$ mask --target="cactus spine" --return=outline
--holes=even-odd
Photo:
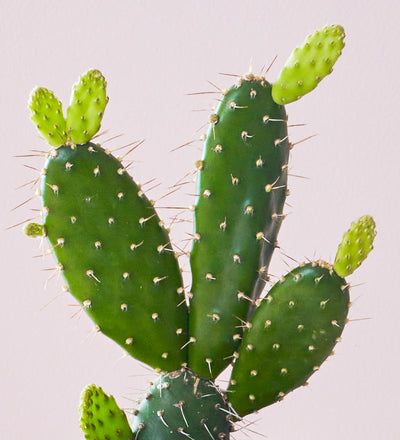
[[[374,219],[366,215],[350,227],[339,247],[334,265],[319,261],[306,264],[292,270],[272,287],[264,299],[260,299],[281,223],[287,188],[287,172],[290,144],[288,137],[284,104],[295,100],[312,90],[321,79],[329,73],[343,46],[343,28],[338,26],[326,28],[309,37],[304,45],[293,53],[275,84],[270,85],[265,78],[247,74],[225,93],[216,111],[212,116],[202,159],[198,164],[198,195],[194,212],[195,238],[191,254],[192,284],[190,310],[186,306],[181,274],[167,231],[157,214],[152,203],[128,174],[121,161],[91,140],[99,129],[107,101],[105,78],[98,70],[92,70],[83,75],[74,87],[66,118],[54,93],[42,88],[35,89],[30,100],[32,119],[39,131],[51,146],[41,184],[44,223],[26,225],[25,231],[30,237],[47,236],[69,289],[96,324],[96,328],[114,340],[133,356],[151,366],[160,373],[136,411],[130,426],[114,399],[95,386],[87,387],[82,395],[81,426],[87,439],[130,440],[229,439],[236,420],[275,402],[306,382],[331,352],[345,325],[349,302],[347,276],[358,267],[372,248],[375,231]],[[212,381],[231,362],[233,367],[228,394],[219,389]]]

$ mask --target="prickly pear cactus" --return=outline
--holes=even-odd
[[[243,416],[282,399],[286,394],[295,388],[306,383],[307,379],[317,370],[332,351],[341,334],[345,324],[349,305],[349,293],[346,281],[336,274],[328,263],[321,262],[313,262],[301,266],[291,271],[273,286],[266,297],[261,301],[243,338],[238,358],[233,369],[230,388],[232,392],[231,403],[239,414]]]
[[[76,298],[96,324],[96,328],[122,346],[127,352],[156,369],[168,371],[180,368],[186,361],[186,351],[180,348],[186,343],[187,312],[182,301],[183,288],[181,274],[175,254],[166,250],[170,241],[168,234],[152,205],[138,185],[133,181],[120,161],[99,145],[86,141],[98,131],[106,102],[104,77],[97,71],[90,71],[82,77],[73,90],[72,105],[67,111],[68,131],[70,135],[66,145],[60,146],[50,151],[41,183],[43,226],[28,225],[27,232],[34,236],[44,230],[58,261],[58,268],[63,274],[69,290]],[[39,88],[33,94],[30,100],[42,109],[46,121],[52,118],[45,115],[45,108],[53,108],[54,94]],[[32,110],[32,117],[36,123],[37,112]],[[74,140],[86,142],[82,144],[75,144]]]
[[[41,87],[34,90],[30,99],[32,121],[51,146],[41,178],[43,224],[31,223],[23,228],[29,237],[46,236],[68,289],[95,323],[97,329],[119,344],[131,355],[154,368],[159,373],[129,422],[112,397],[93,385],[83,390],[81,406],[81,427],[87,440],[206,440],[229,439],[235,422],[247,415],[284,398],[286,394],[306,383],[331,353],[345,326],[349,303],[349,283],[345,280],[361,263],[372,249],[376,232],[373,217],[363,216],[350,227],[339,246],[334,265],[319,260],[300,265],[284,276],[264,296],[263,289],[284,213],[290,148],[284,104],[291,102],[311,91],[331,70],[343,47],[344,31],[339,25],[322,29],[306,39],[303,46],[295,50],[275,83],[249,73],[223,94],[220,105],[212,115],[202,158],[198,163],[197,198],[194,213],[194,241],[191,253],[192,287],[185,295],[181,273],[167,230],[149,199],[128,174],[121,161],[92,140],[99,129],[108,98],[105,79],[98,70],[90,70],[75,84],[65,118],[60,104],[53,92]],[[213,381],[229,364],[233,365],[229,388],[225,393]]]
[[[264,276],[274,249],[277,235],[281,222],[286,191],[289,145],[285,110],[271,99],[271,85],[263,78],[248,75],[239,80],[224,96],[214,115],[204,148],[204,153],[199,172],[198,191],[199,195],[195,210],[195,239],[191,253],[192,283],[192,294],[190,324],[189,332],[195,342],[189,345],[189,364],[196,373],[204,377],[215,377],[229,364],[241,341],[243,326],[253,299],[253,290],[259,276]]]
[[[333,26],[328,26],[307,37],[302,46],[296,48],[288,59],[281,73],[272,88],[272,96],[276,103],[283,104],[287,104],[297,100],[314,89],[324,77],[332,72],[332,68],[340,55],[344,46],[344,40],[345,34],[342,26],[337,25]]]
[[[180,293],[182,289],[181,275],[174,253],[164,251],[170,240],[151,203],[128,175],[119,161],[99,146],[91,143],[81,145],[59,147],[50,157],[46,165],[46,174],[42,182],[42,194],[44,217],[44,227],[70,291],[79,301],[101,331],[119,344],[138,359],[160,370],[178,369],[186,360],[185,351],[180,349],[186,341],[186,306],[178,307],[182,300]],[[147,350],[150,343],[153,350]]]
[[[132,429],[141,440],[166,439],[173,439],[186,437],[190,439],[216,438],[220,439],[229,438],[229,434],[233,429],[232,421],[235,416],[231,411],[226,395],[213,383],[194,374],[186,368],[160,377],[151,387],[135,412],[132,424]]]
[[[84,434],[85,439],[90,440],[94,440],[107,439],[112,440],[116,439],[121,440],[128,440],[132,439],[132,431],[130,427],[125,413],[120,409],[112,396],[108,396],[101,388],[94,385],[90,385],[85,388],[81,395],[80,413],[81,415],[81,428]]]

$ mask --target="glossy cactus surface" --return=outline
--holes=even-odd
[[[242,416],[271,404],[283,398],[287,393],[301,385],[316,371],[331,352],[341,334],[345,324],[349,305],[349,293],[345,281],[335,273],[330,265],[320,262],[306,264],[294,269],[273,286],[266,297],[261,302],[244,336],[239,355],[232,372],[230,401],[237,412]]]
[[[70,292],[74,295],[97,325],[98,329],[118,343],[130,354],[155,368],[163,370],[174,370],[186,362],[186,351],[181,349],[186,340],[187,313],[185,304],[178,306],[182,301],[182,279],[175,254],[165,250],[170,240],[151,203],[126,172],[119,160],[97,145],[89,143],[82,145],[61,147],[54,151],[48,160],[42,184],[44,227]]]
[[[193,283],[186,295],[180,268],[167,229],[159,218],[152,202],[128,174],[121,160],[92,140],[99,129],[107,102],[106,82],[100,71],[93,69],[84,74],[74,86],[70,104],[64,118],[60,101],[46,88],[36,88],[30,98],[31,117],[39,131],[52,147],[40,177],[43,224],[30,223],[23,228],[29,237],[47,237],[68,289],[96,324],[95,328],[115,341],[131,355],[155,369],[160,374],[139,404],[130,423],[113,398],[94,385],[85,388],[81,401],[81,427],[87,440],[229,440],[235,422],[247,415],[282,399],[287,393],[304,384],[331,353],[343,330],[349,306],[349,285],[345,279],[360,265],[372,248],[376,233],[373,218],[366,215],[351,225],[339,247],[334,265],[319,261],[302,264],[283,277],[264,295],[263,291],[282,220],[287,188],[289,152],[292,146],[288,139],[286,110],[282,105],[296,100],[310,91],[330,72],[343,47],[344,30],[339,26],[330,26],[314,33],[290,57],[276,82],[272,85],[263,77],[248,73],[223,94],[216,111],[211,115],[202,158],[198,163],[197,197],[194,212],[194,241],[190,256]],[[228,390],[222,391],[213,381],[231,363],[233,367]]]
[[[161,376],[150,388],[136,411],[131,425],[135,438],[139,440],[177,440],[185,438],[198,440],[221,439],[228,439],[232,426],[233,415],[227,401],[227,397],[220,391],[216,385],[195,375],[190,371],[185,369]]]
[[[275,244],[277,233],[279,229],[286,192],[287,168],[289,149],[285,110],[271,99],[271,86],[265,79],[248,75],[243,78],[226,93],[212,118],[199,171],[198,190],[199,195],[195,210],[195,238],[191,254],[192,284],[192,294],[189,335],[195,340],[189,347],[189,365],[196,373],[206,377],[215,377],[232,361],[232,357],[239,344],[257,280],[265,275]]]

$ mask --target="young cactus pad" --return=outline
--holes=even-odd
[[[254,287],[258,278],[264,276],[272,254],[280,225],[286,193],[287,171],[289,148],[285,110],[271,99],[271,85],[264,79],[250,74],[243,78],[226,93],[211,120],[211,124],[205,144],[203,158],[199,166],[198,197],[195,209],[195,238],[191,254],[192,284],[191,292],[193,296],[190,312],[190,335],[192,342],[189,346],[189,368],[203,377],[215,377],[233,360],[232,356],[240,343],[243,323],[247,318]]]
[[[338,276],[328,264],[319,262],[306,264],[295,269],[274,285],[254,313],[250,328],[245,332],[237,361],[233,369],[230,388],[230,402],[239,415],[243,416],[280,400],[290,391],[304,384],[309,377],[316,371],[331,352],[342,332],[346,320],[349,304],[349,295],[345,280]]]
[[[193,440],[229,439],[229,433],[232,429],[232,419],[230,407],[225,396],[216,385],[195,375],[190,371],[186,369],[161,376],[151,387],[136,411],[131,426],[134,433],[134,438],[140,440],[181,440],[185,438]]]
[[[52,91],[42,87],[38,87],[32,91],[29,102],[29,108],[31,112],[31,119],[36,126],[39,132],[50,145],[54,147],[58,147],[66,143],[67,139],[67,129],[65,119],[63,115],[61,102],[57,99]]]
[[[106,93],[106,81],[100,71],[93,69],[81,76],[78,82],[74,85],[70,104],[67,110],[67,118],[66,122],[68,130],[68,136],[72,143],[77,144],[82,144],[88,142],[99,130],[104,111],[108,101]]]
[[[301,47],[296,48],[286,62],[284,67],[272,88],[272,96],[275,102],[279,104],[287,104],[297,100],[314,89],[324,77],[331,73],[333,66],[339,57],[344,46],[344,29],[338,25],[323,28],[308,36]]]
[[[90,385],[85,388],[81,395],[80,411],[81,417],[81,428],[84,434],[85,440],[132,440],[132,433],[126,415],[118,406],[115,400],[112,396],[108,396],[101,388],[94,385]]]
[[[357,222],[353,222],[350,228],[345,234],[341,243],[338,249],[335,261],[335,271],[342,277],[350,275],[356,269],[360,266],[362,262],[373,248],[373,242],[376,235],[375,226],[375,222],[371,216],[366,215],[360,218]]]

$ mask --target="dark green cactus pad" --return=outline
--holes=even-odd
[[[44,227],[70,291],[97,325],[99,330],[122,346],[131,355],[157,369],[172,371],[186,362],[186,351],[181,349],[186,340],[187,311],[183,299],[182,279],[175,254],[168,250],[170,239],[153,206],[127,173],[120,161],[98,145],[90,143],[84,145],[64,146],[54,150],[46,165],[46,171],[42,184]]]
[[[252,298],[262,290],[266,269],[275,246],[276,237],[281,223],[283,207],[286,195],[287,167],[289,148],[285,110],[271,99],[271,85],[264,79],[250,74],[243,78],[223,96],[222,101],[210,120],[211,124],[205,144],[203,159],[199,162],[198,197],[195,209],[195,238],[191,255],[191,264],[193,280],[191,291],[193,298],[191,302],[190,324],[189,367],[203,377],[215,377],[234,359],[235,351],[239,345]]]
[[[58,147],[64,144],[67,140],[67,130],[66,121],[63,114],[61,102],[56,97],[53,92],[43,87],[37,87],[32,91],[29,102],[29,108],[31,112],[31,119],[44,139],[53,147]]]
[[[371,251],[373,248],[373,242],[376,236],[375,223],[374,219],[370,216],[367,215],[362,217],[357,221],[352,223],[350,228],[345,234],[341,243],[338,248],[334,266],[336,272],[342,277],[347,276],[354,272],[361,264]]]
[[[229,394],[231,403],[240,416],[256,411],[281,399],[290,391],[304,384],[330,354],[342,332],[345,324],[349,305],[349,293],[345,280],[337,275],[331,266],[326,263],[319,262],[306,264],[295,269],[273,286],[266,298],[262,300],[251,321],[251,326],[245,333],[239,355],[233,369]]]
[[[90,440],[131,440],[133,437],[126,415],[118,406],[113,396],[108,396],[101,388],[94,385],[89,385],[83,391],[81,397],[80,411],[81,417],[81,429],[83,430],[85,439]]]
[[[228,404],[225,396],[214,383],[205,380],[185,369],[161,376],[151,387],[139,406],[132,421],[131,426],[134,433],[134,438],[138,440],[181,440],[185,438],[192,440],[218,440],[229,439],[229,434],[232,428],[232,421],[234,417]]]
[[[272,88],[272,96],[275,102],[283,105],[297,100],[315,89],[322,79],[331,73],[333,66],[341,54],[344,44],[345,33],[343,27],[339,25],[331,25],[323,28],[308,36],[305,40],[302,46],[296,48],[292,53],[286,62],[284,67]]]

